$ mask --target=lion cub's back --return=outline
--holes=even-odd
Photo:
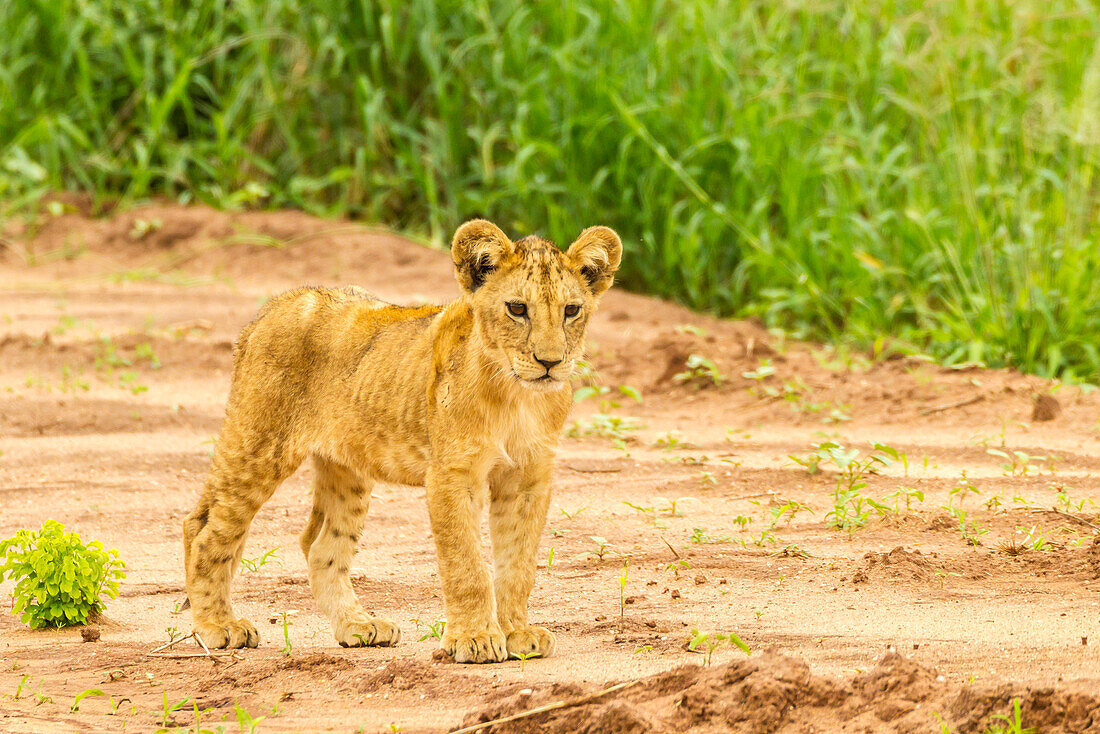
[[[243,330],[235,348],[233,385],[230,403],[260,401],[278,403],[278,410],[291,412],[291,419],[305,399],[315,399],[347,384],[352,378],[362,357],[376,339],[396,329],[403,331],[406,325],[438,312],[441,308],[434,306],[409,308],[392,305],[376,298],[361,287],[332,288],[305,287],[283,293],[270,299],[251,323]]]

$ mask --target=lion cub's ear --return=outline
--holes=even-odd
[[[456,270],[456,276],[461,286],[468,292],[473,292],[483,284],[487,275],[494,271],[505,257],[513,252],[513,244],[499,227],[487,220],[475,219],[462,224],[455,233],[452,243],[452,256]]]
[[[594,295],[599,296],[610,287],[621,261],[622,245],[619,236],[610,228],[603,226],[596,226],[585,229],[567,251],[566,256],[574,269],[589,285]]]

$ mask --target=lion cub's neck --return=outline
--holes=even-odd
[[[552,447],[560,434],[571,404],[571,392],[567,389],[543,392],[525,387],[500,367],[475,327],[475,318],[469,303],[463,298],[448,305],[434,321],[428,335],[432,342],[433,374],[429,390],[429,399],[437,409],[463,418],[468,428],[477,423],[488,442],[500,446],[502,455],[513,461],[531,449]]]

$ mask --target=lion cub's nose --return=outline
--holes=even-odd
[[[536,355],[533,355],[535,360],[544,367],[547,371],[561,363],[562,359],[544,359],[540,358]]]

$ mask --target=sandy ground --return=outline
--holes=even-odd
[[[227,395],[233,339],[266,297],[299,284],[358,284],[396,302],[446,301],[457,294],[447,255],[384,232],[291,212],[235,213],[154,205],[93,219],[78,199],[68,199],[63,214],[6,224],[0,251],[0,538],[50,518],[120,551],[130,570],[119,598],[108,603],[98,643],[82,643],[80,629],[30,632],[12,615],[0,614],[0,731],[194,730],[197,703],[203,730],[239,730],[234,705],[262,720],[258,731],[435,732],[589,693],[620,681],[644,681],[581,706],[516,722],[506,731],[902,731],[979,730],[1018,697],[1026,724],[1048,731],[1100,731],[1100,543],[1095,540],[1100,396],[1009,371],[941,368],[916,358],[848,354],[776,338],[754,324],[711,319],[662,302],[613,290],[590,328],[590,351],[597,385],[635,387],[644,401],[623,400],[607,413],[637,425],[620,443],[599,435],[564,436],[531,616],[558,634],[555,658],[466,667],[434,658],[428,624],[444,617],[422,488],[379,486],[352,573],[366,609],[401,621],[404,639],[397,648],[344,650],[337,646],[310,595],[297,539],[308,514],[310,470],[305,466],[261,509],[248,540],[246,558],[278,549],[269,562],[236,578],[233,603],[261,627],[262,646],[227,659],[149,657],[148,652],[191,627],[184,601],[180,524],[198,496]],[[805,456],[826,440],[868,453],[873,442],[887,444],[905,456],[868,478],[860,494],[891,507],[851,533],[829,527],[838,467],[826,461],[813,475],[788,456]],[[753,655],[723,645],[709,666],[684,646],[694,628],[739,634]],[[712,359],[726,380],[675,380],[692,353]],[[600,407],[596,397],[576,405],[577,433],[584,434]],[[979,544],[969,544],[945,505],[964,509]],[[1045,538],[1044,550],[1012,550],[1029,538]],[[72,711],[75,695],[92,687],[106,694],[86,698]],[[624,558],[630,569],[621,607],[619,580]],[[283,613],[293,650],[284,655]],[[593,535],[609,543],[601,561]],[[909,505],[892,494],[914,490]]]

